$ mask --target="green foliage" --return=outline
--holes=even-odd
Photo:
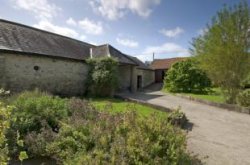
[[[48,93],[43,93],[36,90],[32,92],[25,92],[15,97],[14,96],[15,100],[11,103],[15,106],[11,114],[12,117],[10,122],[11,125],[8,131],[8,140],[9,148],[11,152],[10,155],[17,155],[21,151],[27,148],[29,143],[28,142],[25,146],[21,146],[17,143],[19,142],[19,138],[22,140],[32,132],[39,133],[43,128],[47,127],[55,132],[57,132],[59,128],[59,124],[62,120],[66,119],[68,111],[67,110],[67,104],[63,99],[46,94]],[[20,137],[19,136],[20,133]]]
[[[53,130],[48,127],[49,126],[45,126],[38,132],[33,131],[28,133],[27,134],[24,138],[25,147],[30,156],[35,157],[48,156],[46,150],[47,145],[54,140],[57,133],[52,131]]]
[[[223,89],[227,99],[227,102],[231,103],[235,103],[235,99],[239,91],[241,83],[249,73],[250,69],[250,56],[249,52],[250,48],[250,41],[249,39],[250,33],[249,29],[250,25],[250,8],[246,2],[242,2],[236,6],[232,8],[226,6],[221,10],[217,14],[212,20],[211,24],[207,28],[207,32],[195,39],[194,38],[192,52],[198,59],[200,63],[201,68],[205,70],[212,81],[218,85]]]
[[[187,120],[187,119],[184,113],[180,111],[180,106],[179,108],[175,110],[168,115],[168,120],[172,125],[181,126],[179,127],[184,128],[185,124],[186,126]]]
[[[22,165],[23,160],[28,159],[28,155],[27,155],[26,151],[20,151],[19,154],[18,158],[21,162]],[[24,146],[24,142],[20,137],[20,135],[18,131],[17,132],[17,145],[21,148],[25,147]]]
[[[45,156],[57,160],[57,164],[191,164],[191,158],[186,151],[186,138],[181,129],[175,126],[179,124],[185,116],[182,112],[177,111],[172,114],[162,113],[153,114],[139,117],[130,105],[127,111],[114,113],[98,110],[89,102],[78,98],[64,99],[52,96],[36,91],[34,92],[26,92],[17,96],[13,102],[16,107],[10,114],[16,119],[11,120],[11,126],[9,129],[9,146],[11,153],[15,153],[15,156],[22,161],[28,158]],[[25,119],[20,119],[26,117]]]
[[[246,88],[250,88],[250,72],[247,77],[242,81],[241,86],[246,89]]]
[[[55,97],[42,92],[36,91],[32,92],[25,92],[19,95],[13,103],[14,104],[15,108],[12,115],[15,119],[15,121],[12,121],[12,128],[13,128],[19,131],[21,136],[27,133],[28,132],[35,131],[39,132],[43,125],[47,125],[53,129],[54,130],[58,129],[59,121],[67,117],[67,105],[64,100],[58,97]]]
[[[10,116],[12,109],[13,108],[9,106],[5,107],[0,101],[0,163],[3,164],[7,164],[8,159],[8,150],[7,143],[6,132],[9,127],[9,122]]]
[[[25,151],[21,151],[19,155],[19,159],[21,162],[22,164],[23,160],[28,159],[28,156],[26,152]]]
[[[168,121],[167,115],[160,117],[156,115],[152,115],[144,118],[138,118],[135,112],[131,111],[131,112],[120,113],[113,115],[108,114],[100,111],[93,119],[84,119],[79,124],[78,120],[70,119],[70,123],[65,123],[54,142],[48,146],[48,151],[58,160],[66,164],[144,164],[180,164],[184,163],[188,164],[189,157],[186,153],[185,148],[185,137],[180,130],[172,126]]]
[[[238,94],[237,99],[237,103],[241,106],[250,108],[250,89],[247,89]]]
[[[166,74],[164,81],[164,88],[171,92],[194,92],[201,93],[206,91],[211,86],[211,82],[204,72],[198,68],[195,62],[191,60],[187,60],[179,62],[178,62],[173,65]]]
[[[88,59],[87,62],[90,66],[90,68],[87,85],[89,89],[88,89],[91,95],[98,96],[112,96],[117,86],[118,80],[118,63],[115,59],[108,57],[106,58],[102,58]]]

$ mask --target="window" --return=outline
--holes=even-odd
[[[37,71],[40,69],[39,66],[34,66],[34,70]]]

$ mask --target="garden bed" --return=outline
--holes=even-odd
[[[76,98],[61,98],[36,91],[34,92],[26,92],[12,98],[5,104],[12,105],[8,109],[10,113],[9,117],[4,118],[10,125],[3,129],[6,133],[3,138],[8,141],[2,140],[1,144],[4,148],[14,160],[22,159],[27,160],[26,153],[31,161],[35,160],[40,157],[46,157],[55,160],[60,164],[115,164],[119,163],[128,164],[163,164],[167,163],[174,164],[191,164],[193,158],[186,150],[186,134],[177,126],[184,115],[176,111],[173,113],[165,113],[148,106],[124,101],[125,100],[107,98],[103,99],[95,98],[82,99]]]

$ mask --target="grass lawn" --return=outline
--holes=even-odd
[[[219,103],[224,103],[225,101],[225,100],[222,96],[218,95],[215,95],[211,94],[213,95],[198,94],[184,94],[187,95],[192,96],[192,97],[200,99],[209,101]]]
[[[221,90],[218,88],[213,88],[208,94],[204,94],[188,93],[180,93],[180,94],[193,97],[196,98],[209,101],[219,103],[225,103],[225,99],[222,94]],[[164,90],[162,91],[170,93],[168,91]]]
[[[143,105],[135,103],[125,101],[120,99],[110,98],[92,98],[88,100],[98,109],[104,111],[109,111],[112,113],[121,112],[125,112],[130,110],[134,110],[140,115],[147,116],[154,113],[160,114],[165,113],[153,108]]]

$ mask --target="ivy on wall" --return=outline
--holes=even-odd
[[[87,62],[89,64],[90,68],[87,83],[87,89],[88,94],[96,96],[111,96],[115,93],[114,92],[118,85],[118,61],[115,59],[110,57],[107,57],[103,58],[96,58],[88,59]]]

